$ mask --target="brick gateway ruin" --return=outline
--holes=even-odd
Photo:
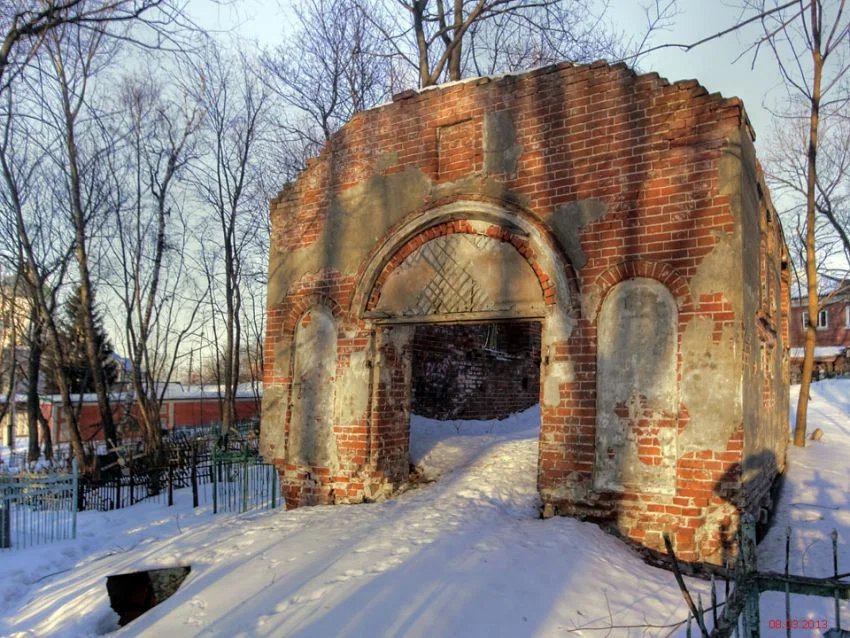
[[[671,84],[654,74],[637,76],[623,65],[581,65],[562,64],[519,76],[484,78],[396,96],[393,103],[357,115],[271,204],[272,223],[262,431],[263,453],[281,466],[286,504],[351,503],[381,498],[407,481],[413,337],[416,325],[528,321],[539,322],[539,392],[541,423],[538,481],[544,516],[564,514],[597,519],[647,547],[662,548],[661,532],[670,531],[681,559],[719,561],[744,509],[757,513],[768,504],[771,483],[784,468],[788,425],[787,301],[788,275],[783,236],[754,155],[753,136],[741,101],[710,94],[694,80]]]

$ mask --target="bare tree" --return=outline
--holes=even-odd
[[[583,62],[602,57],[638,58],[649,45],[652,34],[670,25],[677,11],[675,0],[651,3],[646,9],[648,19],[646,31],[635,39],[626,37],[609,24],[605,6],[595,11],[595,3],[585,0],[568,2],[564,0],[385,0],[359,0],[362,12],[381,33],[396,55],[417,71],[420,88],[430,86],[444,80],[456,81],[471,73],[527,70],[531,66],[566,59]]]
[[[74,234],[74,250],[82,314],[83,337],[105,439],[113,444],[119,440],[111,404],[107,376],[101,363],[95,316],[93,267],[90,258],[94,225],[104,223],[110,200],[107,157],[115,151],[116,140],[110,135],[105,123],[106,105],[99,103],[93,86],[94,78],[113,62],[117,53],[115,42],[107,40],[101,32],[82,32],[66,26],[51,30],[45,49],[50,59],[49,86],[56,100],[49,108],[54,126],[61,136],[62,144],[50,157],[62,174],[65,193],[64,210]]]
[[[2,111],[4,167],[3,172],[4,223],[11,224],[20,240],[19,254],[34,294],[38,320],[31,322],[31,340],[42,347],[29,347],[29,365],[39,367],[44,347],[54,364],[51,370],[60,378],[64,359],[62,336],[54,312],[70,273],[59,255],[73,257],[77,281],[82,291],[86,330],[85,343],[106,438],[115,440],[117,434],[105,379],[93,353],[93,297],[95,286],[114,282],[107,258],[113,247],[102,235],[112,227],[104,222],[115,209],[123,210],[120,197],[128,192],[116,187],[118,155],[129,145],[129,131],[115,126],[118,115],[108,98],[115,81],[110,65],[127,51],[182,52],[198,45],[199,30],[186,16],[181,0],[12,0],[0,7],[0,94],[9,106]],[[130,352],[144,363],[135,370],[151,370],[150,375],[171,374],[185,333],[174,329],[180,321],[192,324],[191,302],[179,292],[191,253],[180,249],[181,239],[169,235],[165,241],[149,243],[156,266],[150,270],[147,253],[137,262],[141,293],[135,296],[129,341],[136,345]],[[148,196],[161,218],[168,218],[173,204],[170,198],[169,159],[165,153],[145,186],[160,190]],[[75,455],[83,462],[83,450],[66,379],[57,378],[57,388],[62,395]],[[22,140],[30,141],[27,155],[19,152]],[[42,195],[39,210],[32,203],[36,193]],[[189,223],[181,218],[178,226],[185,232]],[[153,272],[165,271],[163,277],[146,278]],[[30,383],[32,395],[37,402],[37,386]],[[142,412],[150,415],[156,408],[149,404]],[[151,386],[151,377],[142,385]]]
[[[55,364],[53,372],[68,422],[68,432],[74,455],[82,465],[86,462],[84,451],[69,387],[62,373],[64,366],[64,343],[55,316],[58,296],[65,280],[73,249],[73,235],[66,223],[67,218],[59,213],[55,174],[47,158],[49,149],[58,143],[43,119],[39,118],[43,106],[38,91],[20,85],[21,105],[15,100],[16,91],[10,90],[5,93],[2,111],[2,136],[0,140],[0,169],[3,181],[0,198],[5,239],[14,238],[13,242],[4,246],[4,253],[15,256],[12,263],[19,275],[32,305],[29,357],[28,420],[32,432],[33,424],[38,421],[49,435],[38,404],[37,379],[43,350],[39,339],[43,330]],[[37,82],[41,75],[35,74],[27,80]],[[45,451],[49,458],[51,450],[48,446]],[[36,454],[30,449],[30,458]]]
[[[204,131],[210,152],[202,157],[194,181],[201,202],[209,211],[210,224],[202,244],[203,266],[210,288],[210,328],[216,349],[223,429],[229,429],[235,423],[235,398],[240,372],[241,350],[243,343],[243,286],[248,284],[249,249],[256,244],[257,234],[267,227],[266,196],[258,162],[269,92],[260,84],[245,58],[230,58],[214,47],[204,58],[200,71],[205,80],[201,101],[206,114]]]
[[[819,307],[817,267],[816,224],[817,220],[819,128],[823,109],[830,109],[845,103],[848,98],[845,76],[850,62],[850,18],[845,11],[845,0],[834,3],[817,0],[799,1],[784,9],[778,10],[780,5],[776,1],[758,0],[747,4],[760,18],[764,33],[754,47],[756,55],[761,47],[767,47],[771,52],[790,95],[804,103],[807,111],[806,162],[806,225],[805,256],[808,326],[806,331],[804,360],[794,437],[794,445],[805,446],[807,423],[807,409],[814,362],[817,318]]]
[[[294,9],[296,25],[293,31],[285,35],[283,44],[272,51],[263,52],[260,59],[264,82],[283,103],[280,111],[284,145],[292,147],[290,164],[293,174],[302,168],[305,158],[316,154],[330,137],[357,112],[371,107],[389,98],[390,57],[380,54],[384,42],[377,30],[358,8],[354,0],[304,0]]]
[[[820,140],[816,204],[818,212],[829,221],[833,237],[838,238],[846,267],[850,262],[850,106],[846,102],[838,112],[827,116],[824,122],[824,133]]]
[[[39,439],[43,440],[45,458],[49,461],[53,461],[53,451],[52,436],[49,425],[42,412],[39,394],[39,387],[43,362],[43,355],[45,347],[44,332],[44,321],[41,313],[35,303],[31,303],[29,312],[28,331],[26,340],[27,350],[27,383],[26,387],[27,403],[27,418],[29,442],[28,451],[28,461],[33,462],[39,459],[41,451]]]
[[[5,0],[0,9],[0,93],[7,89],[34,59],[52,31],[69,25],[77,29],[110,34],[143,46],[157,48],[186,45],[183,37],[186,31],[195,31],[196,27],[185,16],[182,3],[171,0]],[[135,27],[135,31],[110,32],[109,28],[123,23]]]
[[[115,201],[110,216],[111,231],[107,245],[112,260],[108,280],[122,307],[118,322],[123,325],[125,345],[131,361],[130,373],[134,399],[148,454],[155,459],[159,452],[161,440],[160,405],[186,337],[196,327],[194,321],[204,297],[187,294],[190,231],[183,210],[182,198],[174,191],[186,186],[187,164],[195,155],[194,140],[203,116],[201,108],[188,93],[178,88],[169,96],[149,70],[145,75],[137,74],[125,78],[118,94],[124,117],[120,118],[112,135],[125,141],[124,147],[112,157]]]
[[[847,275],[850,262],[850,160],[850,121],[845,114],[847,105],[829,114],[821,120],[818,153],[815,234],[817,251],[816,268],[818,276],[840,281]],[[766,150],[764,159],[765,171],[771,190],[781,195],[786,208],[783,213],[784,225],[796,272],[798,265],[805,269],[806,236],[807,156],[801,151],[807,147],[808,123],[804,106],[776,119],[765,146]],[[805,288],[805,277],[798,277],[797,291]]]

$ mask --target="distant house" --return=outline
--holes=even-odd
[[[30,313],[32,306],[32,300],[25,292],[20,282],[13,277],[2,277],[0,281],[0,348],[5,350],[15,345],[20,345],[26,338],[29,327]]]
[[[0,393],[0,407],[5,408],[5,412],[0,420],[0,444],[6,446],[10,446],[14,439],[27,436],[28,432],[28,427],[26,399],[26,394],[18,393],[13,396],[15,401],[9,402],[9,396]],[[11,422],[15,425],[10,427]]]
[[[18,430],[26,429],[25,393],[28,383],[26,378],[27,370],[26,361],[28,354],[27,341],[32,300],[24,291],[21,281],[12,276],[0,276],[0,394],[0,407],[6,407],[4,416],[0,420],[0,441],[5,445],[9,444]],[[5,394],[11,390],[16,398],[14,402],[9,403]],[[11,387],[12,376],[14,368],[14,387]],[[10,426],[13,420],[15,425]]]
[[[815,369],[815,378],[844,374],[850,371],[850,363],[847,358],[850,345],[850,282],[838,282],[837,286],[830,292],[821,295],[816,328]],[[792,298],[789,329],[791,370],[792,382],[799,380],[801,374],[804,351],[805,333],[808,323],[807,301],[805,297]]]

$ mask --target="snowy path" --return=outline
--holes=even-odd
[[[105,594],[105,578],[108,574],[189,563],[193,570],[177,594],[118,632],[122,636],[563,636],[605,636],[607,631],[569,632],[573,629],[616,625],[669,625],[687,615],[671,574],[645,565],[627,546],[590,524],[566,518],[539,520],[535,482],[538,414],[534,409],[501,422],[444,424],[417,418],[411,450],[425,477],[439,479],[381,504],[317,507],[244,516],[212,516],[204,508],[192,512],[183,493],[177,507],[144,505],[114,513],[87,513],[80,515],[81,539],[39,549],[0,554],[0,636],[87,636],[113,629],[116,621]],[[850,381],[816,384],[810,421],[827,432],[823,440],[791,454],[791,469],[776,524],[760,548],[761,566],[780,570],[787,521],[795,527],[794,570],[811,575],[827,573],[830,529],[837,526],[842,540],[842,569],[850,569],[850,486],[846,469],[850,460]],[[793,617],[832,618],[832,601],[795,596]],[[761,603],[764,637],[779,633],[767,631],[767,621],[784,615],[782,596],[764,595]],[[669,636],[670,628],[616,628],[610,636]],[[689,580],[692,590],[707,598],[708,584]]]

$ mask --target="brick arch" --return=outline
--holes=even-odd
[[[343,309],[332,297],[319,293],[311,293],[304,295],[298,295],[283,300],[279,306],[288,310],[281,324],[278,335],[279,339],[285,341],[291,341],[294,337],[295,331],[299,322],[309,310],[317,306],[323,307],[329,310],[335,321],[339,321],[343,314]]]
[[[639,278],[644,278],[656,280],[665,285],[676,300],[680,314],[693,311],[693,301],[689,287],[686,281],[676,270],[666,263],[643,260],[629,260],[613,265],[599,275],[591,285],[599,291],[599,300],[604,299],[608,292],[617,284],[630,279]],[[588,318],[595,322],[601,307],[601,302],[596,309],[595,315]]]
[[[569,306],[573,312],[578,301],[577,277],[568,259],[548,228],[532,213],[515,205],[479,195],[465,196],[457,195],[422,207],[398,222],[380,239],[358,269],[354,293],[351,297],[349,315],[355,318],[363,318],[363,313],[374,307],[380,297],[380,288],[391,273],[414,251],[426,242],[442,235],[463,233],[489,236],[512,245],[529,264],[538,280],[545,305]]]
[[[379,301],[383,285],[395,269],[402,264],[406,258],[422,245],[438,237],[455,234],[464,234],[486,236],[511,244],[530,266],[540,286],[541,297],[547,306],[555,303],[556,290],[553,281],[540,265],[536,254],[529,241],[510,231],[496,224],[489,224],[486,228],[473,226],[473,219],[460,219],[439,223],[426,229],[403,244],[386,264],[374,284],[366,305],[366,310],[372,310]]]

